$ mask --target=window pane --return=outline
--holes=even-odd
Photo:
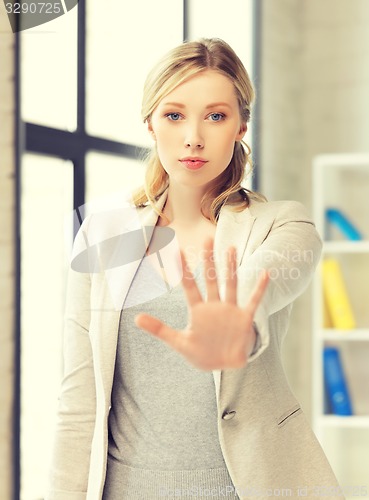
[[[21,112],[23,120],[43,125],[72,131],[76,130],[77,120],[77,6],[66,14],[42,25],[20,32],[21,42]]]
[[[107,209],[120,206],[120,203],[131,190],[143,184],[144,180],[145,166],[143,162],[136,160],[105,154],[95,152],[91,152],[86,157],[86,199],[87,205],[86,210],[86,214],[99,209]]]
[[[146,146],[151,143],[140,117],[142,90],[147,73],[160,56],[172,47],[181,43],[183,27],[183,11],[182,0],[168,0],[125,2],[114,0],[105,3],[103,9],[98,1],[88,0],[87,14],[87,129],[90,134],[102,136],[124,142]]]
[[[199,2],[196,0],[189,0],[189,38],[193,40],[202,37],[216,37],[221,38],[231,45],[241,59],[249,73],[253,74],[251,70],[252,54],[252,4],[253,0],[229,0],[225,3],[224,0],[202,0]]]
[[[21,465],[22,471],[21,500],[44,498],[45,482],[50,464],[51,445],[53,437],[62,366],[62,336],[67,270],[73,235],[72,217],[65,217],[73,212],[73,165],[69,162],[50,157],[26,154],[22,162],[21,227],[21,410]]]

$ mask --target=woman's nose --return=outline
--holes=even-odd
[[[188,148],[196,148],[196,149],[205,147],[204,146],[204,140],[200,131],[199,127],[195,125],[191,125],[187,130],[187,132],[185,138],[185,146]]]

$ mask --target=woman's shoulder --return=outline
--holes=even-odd
[[[136,228],[140,226],[140,214],[142,209],[138,208],[131,204],[128,203],[119,207],[114,207],[101,210],[97,210],[90,213],[85,217],[80,228],[79,232],[88,236],[89,240],[94,242],[99,241],[110,236],[111,237]]]
[[[268,200],[250,196],[248,209],[253,217],[271,217],[274,219],[285,218],[297,220],[301,219],[305,221],[307,220],[311,221],[311,219],[307,209],[304,204],[299,201],[293,200]]]

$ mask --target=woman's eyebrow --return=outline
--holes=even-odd
[[[172,106],[182,108],[183,108],[187,107],[183,104],[175,102],[165,102],[164,101],[163,106]]]
[[[205,109],[207,109],[219,106],[225,106],[229,108],[231,108],[230,104],[229,104],[225,102],[217,102],[213,103],[206,105]],[[184,104],[176,102],[165,102],[164,101],[163,106],[172,106],[180,108],[186,108],[186,106]]]
[[[228,103],[224,102],[214,102],[216,103],[212,103],[206,106],[206,110],[207,109],[219,106],[225,106],[229,108],[231,108],[231,107]]]

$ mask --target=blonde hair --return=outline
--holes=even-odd
[[[230,79],[234,86],[238,101],[241,119],[245,124],[250,118],[250,108],[255,96],[253,87],[246,70],[241,61],[230,46],[222,40],[217,38],[207,39],[203,38],[197,41],[186,42],[172,50],[161,59],[148,75],[144,87],[142,106],[142,120],[149,123],[153,112],[163,98],[181,84],[190,78],[207,69],[215,70]],[[231,205],[235,211],[242,211],[249,205],[250,197],[259,197],[255,194],[240,185],[245,175],[247,164],[251,167],[251,150],[245,142],[241,141],[235,143],[234,151],[230,164],[219,176],[215,185],[205,193],[201,201],[201,211],[205,217],[204,207],[209,207],[210,221],[215,224],[218,218],[221,207],[225,204]],[[144,186],[137,189],[133,194],[133,202],[137,207],[144,206],[149,203],[158,214],[168,222],[168,218],[156,207],[155,203],[169,185],[169,178],[160,161],[156,148],[153,148],[146,159],[147,163]]]

